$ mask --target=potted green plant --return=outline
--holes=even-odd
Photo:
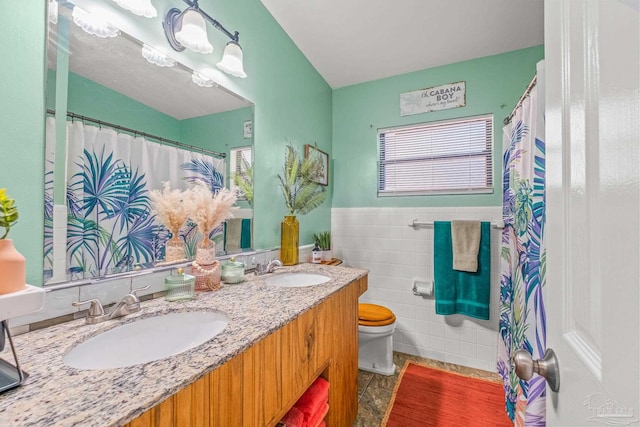
[[[12,226],[16,224],[19,216],[17,207],[14,200],[8,197],[5,188],[0,188],[0,227],[4,228],[4,232],[0,238],[0,294],[4,294],[22,290],[26,288],[26,261],[23,255],[18,252],[13,245],[12,240],[7,238]]]
[[[285,149],[285,160],[282,175],[278,175],[279,182],[289,215],[286,215],[281,224],[281,259],[284,265],[294,265],[298,263],[299,230],[299,224],[296,217],[297,214],[303,215],[308,213],[323,203],[327,195],[323,187],[314,181],[321,174],[322,168],[321,160],[316,157],[301,158],[296,150],[292,145],[288,144]]]
[[[329,261],[333,258],[331,248],[331,231],[325,231],[315,234],[314,235],[314,239],[315,243],[321,251],[322,255],[322,261]]]

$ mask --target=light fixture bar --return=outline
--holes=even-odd
[[[198,4],[198,0],[183,0],[187,5],[201,13],[203,17],[213,25],[217,29],[229,37],[229,38],[237,43],[239,42],[239,34],[236,30],[233,34],[226,29],[221,23],[213,18],[201,9],[200,9]]]
[[[227,36],[230,40],[224,50],[222,60],[217,63],[217,67],[226,73],[235,77],[246,78],[247,76],[243,68],[243,53],[239,43],[239,32],[231,33],[218,21],[199,8],[198,0],[182,0],[189,6],[183,12],[176,8],[171,8],[167,13],[163,22],[164,31],[169,44],[175,51],[182,52],[186,49],[205,54],[211,53],[213,48],[208,39],[206,28],[207,21],[215,28]]]

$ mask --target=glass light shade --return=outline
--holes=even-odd
[[[86,32],[101,38],[115,37],[119,35],[120,33],[119,29],[111,24],[83,10],[76,6],[74,6],[72,16],[74,23],[84,30]]]
[[[208,41],[206,29],[206,23],[203,17],[198,11],[192,9],[188,9],[182,14],[181,29],[175,33],[175,38],[180,44],[186,48],[196,52],[207,54],[213,52],[213,47]]]
[[[58,21],[58,2],[55,0],[50,0],[48,4],[48,18],[49,22],[55,25]]]
[[[205,75],[197,71],[193,71],[192,76],[192,81],[199,86],[204,87],[210,87],[214,86],[214,81],[209,78]]]
[[[129,11],[136,15],[141,16],[148,18],[152,18],[157,16],[157,11],[152,4],[150,0],[112,0],[124,9]]]
[[[142,51],[142,56],[149,62],[155,65],[162,67],[170,67],[175,65],[176,61],[165,54],[154,48],[146,44],[143,44]]]
[[[217,67],[226,73],[239,78],[246,78],[247,76],[243,69],[243,52],[239,44],[235,41],[227,42],[221,61],[217,63]]]

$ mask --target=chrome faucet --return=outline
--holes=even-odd
[[[262,266],[260,263],[256,264],[254,274],[257,275],[261,275],[273,272],[274,271],[276,267],[282,267],[283,265],[282,261],[278,260],[279,259],[274,259],[269,262],[266,266]]]
[[[78,306],[86,304],[91,304],[85,320],[86,324],[94,324],[117,318],[122,317],[140,310],[140,301],[136,294],[138,292],[144,290],[149,289],[149,285],[145,286],[145,287],[133,290],[130,294],[125,295],[114,307],[109,313],[105,313],[104,309],[100,301],[96,299],[92,299],[80,302],[76,301],[72,302],[72,306]]]

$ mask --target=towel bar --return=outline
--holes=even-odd
[[[414,219],[408,226],[413,228],[416,229],[420,227],[426,227],[433,226],[434,222],[433,221],[427,222],[421,222],[416,220],[418,219]],[[496,222],[491,222],[491,225],[493,228],[502,229],[504,228],[504,223],[503,221],[500,221]]]

